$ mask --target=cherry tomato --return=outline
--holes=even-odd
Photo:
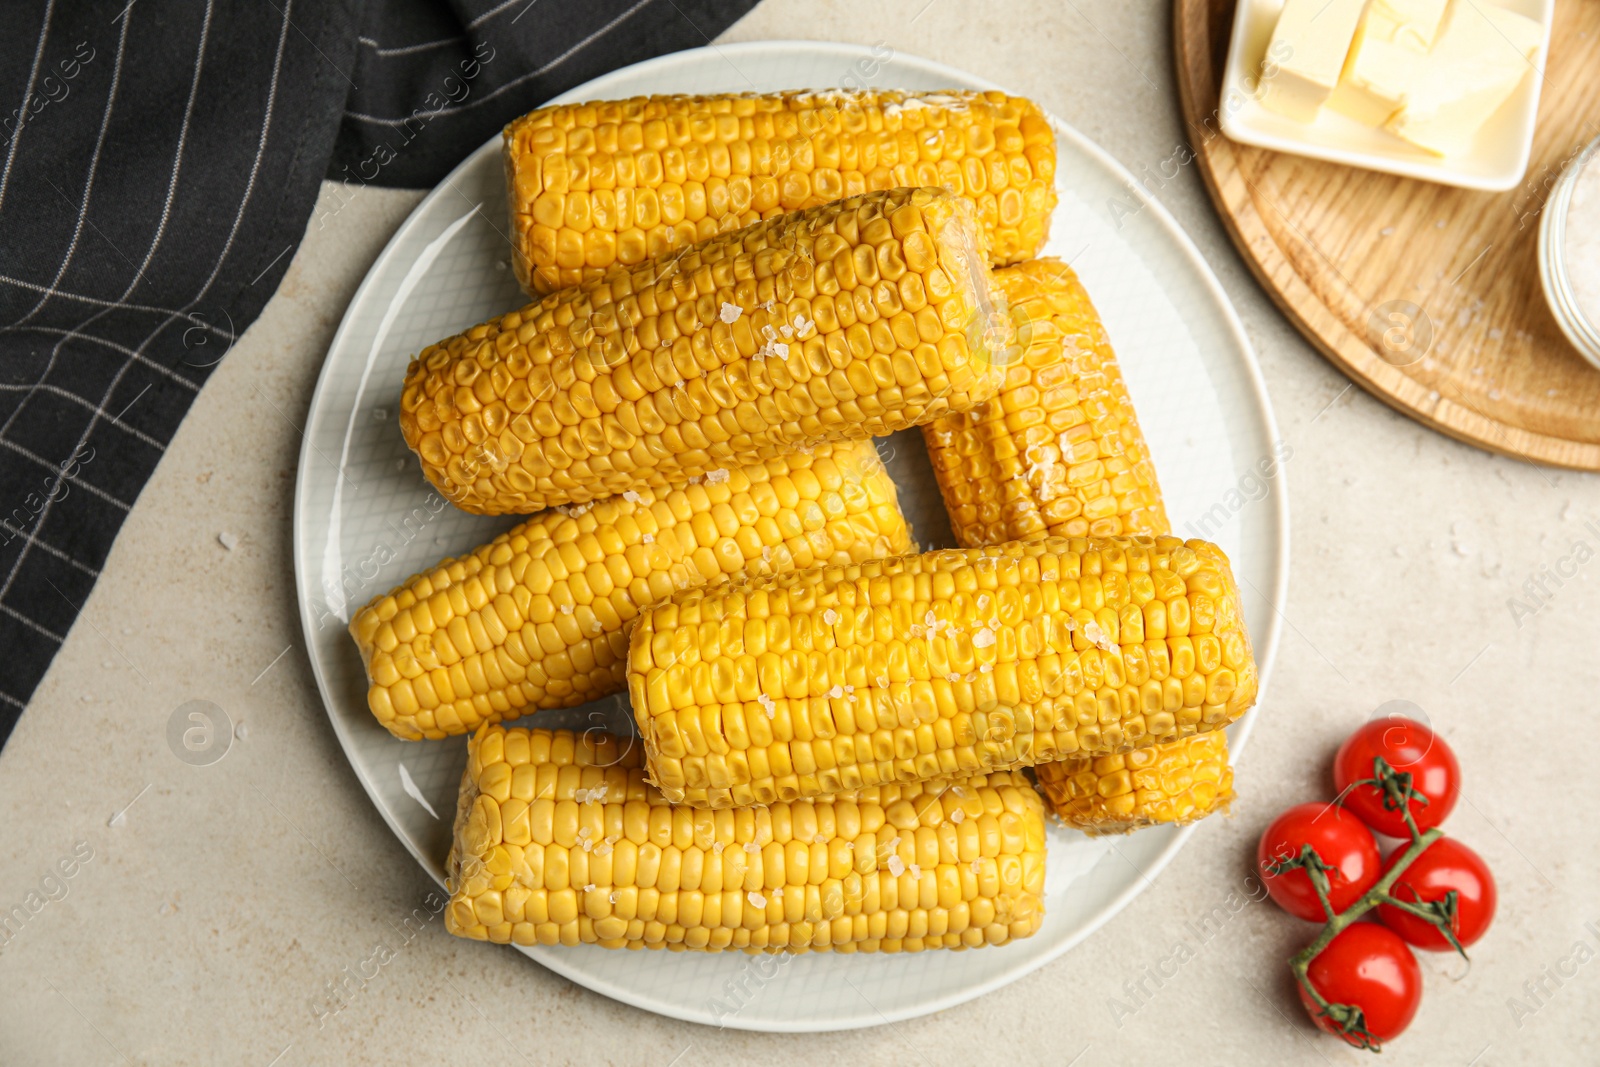
[[[1274,862],[1298,858],[1306,844],[1312,845],[1328,869],[1329,899],[1335,911],[1343,911],[1379,879],[1381,860],[1378,846],[1370,830],[1360,820],[1335,804],[1307,803],[1286,810],[1263,833],[1258,848],[1258,865],[1270,896],[1289,913],[1308,921],[1323,922],[1326,917],[1306,869],[1297,867],[1275,875],[1267,869]]]
[[[1451,748],[1428,727],[1413,720],[1398,717],[1371,721],[1350,735],[1335,757],[1334,778],[1342,803],[1378,833],[1407,839],[1410,835],[1402,811],[1386,809],[1382,792],[1373,785],[1362,785],[1345,791],[1353,781],[1375,778],[1374,759],[1381,756],[1394,771],[1411,774],[1413,789],[1427,798],[1426,805],[1415,799],[1408,805],[1420,831],[1440,825],[1457,803],[1461,777],[1458,762]]]
[[[1454,839],[1446,837],[1436,841],[1399,875],[1389,893],[1397,899],[1408,902],[1430,902],[1444,899],[1450,889],[1457,893],[1455,935],[1463,947],[1471,945],[1481,938],[1491,924],[1497,905],[1496,885],[1488,866],[1478,854]],[[1454,950],[1448,940],[1434,924],[1391,905],[1383,904],[1376,909],[1379,919],[1407,942],[1420,948],[1437,951]],[[1384,865],[1385,873],[1404,852],[1398,849]]]
[[[1307,976],[1315,989],[1327,1002],[1360,1008],[1366,1032],[1379,1043],[1396,1038],[1410,1023],[1421,1001],[1422,973],[1413,954],[1400,937],[1386,927],[1371,922],[1356,922],[1337,935],[1310,963]],[[1302,1001],[1318,1026],[1358,1047],[1365,1047],[1360,1035],[1342,1032],[1334,1020],[1323,1014],[1303,987],[1298,987]]]

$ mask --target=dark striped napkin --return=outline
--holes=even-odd
[[[754,0],[256,0],[234,4],[208,0],[8,0],[0,44],[0,475],[0,745],[7,738],[90,592],[120,527],[219,355],[254,321],[280,281],[308,224],[322,180],[427,188],[513,117],[602,72],[662,53],[705,44],[753,6]]]

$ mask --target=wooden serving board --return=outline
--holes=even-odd
[[[1174,8],[1177,73],[1187,131],[1206,185],[1237,247],[1277,304],[1324,355],[1375,396],[1430,427],[1489,450],[1560,466],[1600,471],[1600,376],[1563,337],[1542,296],[1537,259],[1539,223],[1545,200],[1565,162],[1600,134],[1600,1],[1558,0],[1530,167],[1520,187],[1507,193],[1474,192],[1235,144],[1220,133],[1217,115],[1234,0],[1176,0]]]

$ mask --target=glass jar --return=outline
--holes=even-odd
[[[1552,189],[1540,225],[1538,256],[1541,281],[1546,300],[1561,331],[1588,362],[1600,369],[1600,138],[1588,145],[1570,162]],[[1582,180],[1578,214],[1573,215],[1574,197]],[[1574,258],[1575,251],[1582,255],[1581,263]]]

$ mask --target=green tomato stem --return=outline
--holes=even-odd
[[[1329,1002],[1309,979],[1309,965],[1342,932],[1379,904],[1388,904],[1438,925],[1439,917],[1411,903],[1396,899],[1389,891],[1401,874],[1444,834],[1437,826],[1425,832],[1420,831],[1410,807],[1410,801],[1415,797],[1426,803],[1426,798],[1415,791],[1409,774],[1397,775],[1381,756],[1374,759],[1374,779],[1366,781],[1394,796],[1411,836],[1411,843],[1371,888],[1341,913],[1334,912],[1325,886],[1316,877],[1310,878],[1328,918],[1318,937],[1290,959],[1290,966],[1297,982],[1323,1015],[1336,1020],[1346,1038],[1354,1038],[1361,1048],[1379,1051],[1380,1045],[1366,1029],[1359,1010]],[[1398,779],[1398,788],[1384,788],[1389,779]],[[1453,934],[1446,928],[1445,935],[1455,942]]]
[[[1406,912],[1431,923],[1435,923],[1438,917],[1435,913],[1422,906],[1396,898],[1391,895],[1384,894],[1377,903],[1381,905],[1387,905]]]
[[[1444,835],[1442,829],[1434,828],[1420,834],[1384,875],[1360,898],[1327,922],[1318,937],[1291,959],[1291,966],[1304,986],[1306,983],[1305,974],[1310,962],[1336,937],[1364,914],[1381,903],[1392,903],[1405,907],[1405,902],[1395,900],[1388,891],[1401,874],[1430,846]]]

